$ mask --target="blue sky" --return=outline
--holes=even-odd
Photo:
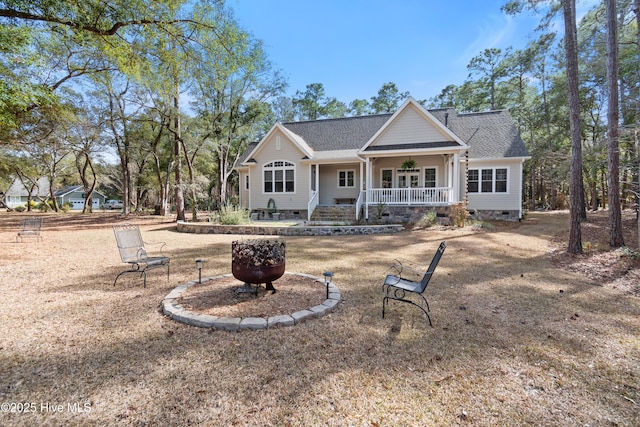
[[[449,84],[461,84],[468,75],[467,65],[471,58],[488,48],[525,47],[539,20],[527,13],[514,17],[505,15],[500,9],[505,0],[230,0],[226,4],[233,9],[240,26],[264,42],[265,49],[275,68],[281,70],[289,81],[288,96],[294,95],[297,90],[304,91],[308,83],[323,83],[327,95],[347,103],[357,98],[370,100],[386,82],[394,82],[402,92],[407,91],[416,99],[425,99],[436,95]]]

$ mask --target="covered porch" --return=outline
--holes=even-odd
[[[460,175],[460,158],[459,153],[443,152],[435,154],[416,153],[412,155],[389,155],[382,157],[366,157],[365,162],[366,181],[365,186],[358,199],[356,211],[359,215],[362,210],[365,218],[369,219],[369,211],[373,208],[377,209],[381,206],[425,206],[430,207],[447,206],[455,204],[459,201]]]

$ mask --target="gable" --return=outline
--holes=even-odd
[[[432,123],[428,122],[413,106],[410,106],[389,125],[370,145],[370,147],[381,146],[390,146],[400,144],[417,144],[424,143],[445,142],[453,139],[446,135]]]
[[[248,148],[246,154],[242,156],[242,164],[247,165],[254,162],[260,157],[264,162],[270,159],[289,160],[297,160],[304,157],[312,157],[313,151],[304,140],[303,138],[287,129],[280,124],[275,124],[263,139],[255,145],[251,144]]]
[[[376,133],[361,149],[361,154],[374,151],[386,151],[407,150],[418,151],[438,149],[466,149],[466,144],[446,126],[412,98],[409,98],[400,108]]]
[[[4,193],[8,196],[13,196],[28,197],[28,191],[20,179],[15,178],[8,190]],[[32,195],[34,197],[49,197],[49,182],[47,177],[40,177],[37,182]]]

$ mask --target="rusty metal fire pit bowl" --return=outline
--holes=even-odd
[[[285,241],[278,239],[253,239],[242,241],[232,241],[232,273],[234,277],[245,283],[242,288],[237,289],[237,292],[250,292],[257,293],[260,284],[265,283],[266,290],[276,292],[272,282],[281,277],[285,271]],[[250,285],[256,285],[254,288]]]

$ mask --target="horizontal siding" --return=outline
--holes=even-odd
[[[319,166],[320,195],[319,204],[322,205],[327,205],[334,204],[336,198],[358,198],[361,179],[360,176],[360,164],[342,164],[340,165],[323,165]],[[338,188],[338,170],[355,170],[355,188]]]
[[[304,155],[300,149],[282,133],[278,131],[271,135],[269,139],[264,142],[261,150],[253,157],[258,163],[254,166],[250,167],[251,205],[251,209],[266,209],[269,199],[274,199],[277,209],[306,209],[309,201],[309,182],[310,166],[307,164],[301,164],[301,160]],[[288,161],[296,165],[295,172],[295,193],[263,193],[264,184],[263,181],[263,165],[278,160]],[[280,150],[276,150],[276,138],[280,136]]]
[[[445,174],[445,162],[443,156],[413,156],[410,158],[416,161],[416,168],[419,169],[422,175],[424,167],[435,167],[437,171],[437,181],[436,186],[446,186],[447,184]],[[398,169],[400,169],[403,162],[409,158],[405,157],[398,157],[396,158],[380,158],[376,159],[373,165],[373,188],[379,188],[382,186],[381,177],[381,170],[386,169],[393,169],[394,171],[393,182],[395,187],[396,179],[396,173]]]
[[[443,133],[435,126],[431,123],[413,107],[404,110],[396,119],[371,145],[374,146],[382,146],[408,143],[438,142],[451,139]]]
[[[495,161],[469,162],[469,169],[484,168],[508,168],[508,193],[468,193],[469,209],[484,210],[519,210],[521,201],[521,163],[518,161]],[[460,192],[462,198],[467,190],[464,187],[466,183],[464,177],[465,167],[463,162],[460,169],[461,175],[460,186],[461,184]]]

